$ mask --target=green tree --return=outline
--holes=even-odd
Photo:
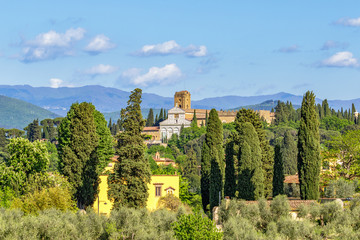
[[[59,143],[58,147],[59,163],[59,167],[60,173],[67,177],[75,190],[74,196],[77,201],[78,207],[82,209],[93,204],[96,195],[98,191],[98,168],[99,160],[97,154],[96,149],[99,144],[99,138],[96,132],[96,125],[94,115],[95,107],[90,103],[82,102],[84,103],[73,103],[67,115],[58,128]]]
[[[291,135],[291,130],[289,130],[285,132],[282,145],[281,146],[281,153],[283,158],[284,166],[284,174],[287,175],[293,175],[297,173],[297,149],[296,142],[292,134]]]
[[[239,146],[235,144],[233,139],[232,137],[227,140],[227,142],[225,150],[225,158],[226,162],[225,175],[224,191],[224,195],[229,197],[231,198],[235,197],[236,187],[236,176],[235,165],[236,167],[238,163],[237,160],[238,150]]]
[[[153,110],[151,107],[150,109],[147,117],[146,124],[145,126],[149,127],[154,125],[154,117]]]
[[[198,126],[196,114],[196,110],[194,108],[193,118],[191,122],[191,127],[193,128],[197,128]]]
[[[282,155],[280,145],[276,145],[275,147],[274,156],[275,156],[274,163],[274,167],[273,186],[273,197],[284,194],[284,182],[285,178],[284,173],[284,164]]]
[[[300,190],[301,198],[308,200],[312,199],[317,200],[319,196],[319,186],[321,161],[320,156],[320,145],[319,128],[319,124],[315,107],[315,96],[313,92],[307,91],[303,98],[301,109],[301,114],[300,125],[298,133],[298,170],[300,185]]]
[[[198,167],[196,155],[195,151],[191,148],[186,154],[187,158],[186,162],[184,163],[183,176],[187,178],[188,179],[190,184],[190,188],[192,191],[193,192],[197,192],[200,187],[200,178],[198,172]]]
[[[323,117],[327,117],[331,116],[331,110],[328,103],[327,99],[324,99],[322,102],[322,107],[324,116],[321,116],[321,118]]]
[[[27,131],[27,136],[28,140],[32,142],[37,140],[41,139],[42,135],[41,133],[41,129],[39,125],[39,121],[36,119],[25,128],[23,129]]]
[[[121,110],[121,118],[123,122],[124,131],[118,135],[118,145],[117,149],[118,161],[115,165],[114,172],[110,174],[108,179],[109,187],[108,196],[114,203],[114,208],[116,209],[122,206],[135,207],[145,207],[148,196],[148,190],[147,185],[150,181],[151,175],[150,167],[148,161],[144,156],[144,152],[145,148],[141,134],[145,123],[142,117],[140,106],[142,90],[137,88],[132,91],[126,108]]]
[[[248,122],[253,125],[255,129],[260,143],[262,159],[262,167],[264,179],[264,196],[267,197],[271,196],[272,192],[273,165],[273,151],[266,137],[266,134],[263,128],[259,115],[251,109],[240,109],[237,114],[235,121],[235,125],[238,132],[240,128],[241,123]]]
[[[223,194],[223,181],[225,168],[224,163],[223,136],[223,131],[221,122],[215,109],[212,109],[209,114],[208,124],[206,131],[205,140],[203,144],[201,177],[202,186],[201,184],[202,197],[207,199],[203,199],[203,206],[205,210],[207,204],[205,203],[210,203],[210,211],[215,206],[219,206],[219,192],[220,194],[220,198]]]
[[[259,140],[257,134],[253,125],[249,122],[245,122],[240,125],[239,134],[240,137],[239,142],[238,173],[238,182],[237,189],[239,192],[238,197],[242,199],[249,200],[257,200],[264,196],[264,178],[262,168],[261,157],[261,149]]]

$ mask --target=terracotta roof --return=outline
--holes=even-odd
[[[297,174],[295,175],[290,175],[285,177],[284,183],[294,183],[299,184],[299,178]]]
[[[158,126],[153,126],[151,127],[145,127],[144,126],[143,131],[157,131],[161,128]]]

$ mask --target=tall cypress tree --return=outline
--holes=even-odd
[[[154,109],[150,108],[147,118],[146,122],[146,126],[149,127],[154,125],[154,117],[153,110]]]
[[[273,186],[273,197],[278,196],[276,195],[284,194],[284,182],[285,178],[284,171],[284,164],[280,146],[278,143],[275,147],[274,156],[274,167]]]
[[[259,114],[250,109],[242,109],[238,111],[235,121],[235,125],[238,133],[241,128],[241,123],[249,122],[253,125],[257,133],[260,143],[262,158],[262,165],[264,180],[264,196],[267,197],[271,196],[272,192],[272,188],[273,166],[273,152],[270,146],[269,142],[266,138],[265,130],[264,132],[263,127],[260,119]]]
[[[225,158],[226,164],[225,173],[224,194],[224,196],[227,196],[231,198],[235,197],[236,187],[236,175],[235,168],[238,164],[237,158],[239,146],[235,144],[234,140],[234,136],[232,136],[228,138],[225,150]]]
[[[194,108],[193,118],[191,123],[191,127],[193,128],[197,128],[198,127],[196,114],[196,110]]]
[[[146,122],[143,120],[140,107],[141,101],[142,89],[137,88],[132,91],[126,108],[121,110],[121,118],[123,122],[123,127],[124,131],[119,134],[117,151],[118,161],[115,165],[114,172],[110,174],[108,179],[109,187],[108,196],[114,203],[114,208],[116,209],[122,206],[133,207],[138,208],[145,207],[148,196],[148,190],[147,185],[150,181],[151,177],[151,173],[149,163],[144,156],[145,147],[141,133]]]
[[[205,118],[205,126],[207,126],[208,120],[208,112],[206,109]]]
[[[98,176],[97,171],[98,159],[96,155],[96,148],[98,145],[98,137],[96,133],[96,126],[94,118],[94,113],[95,107],[90,103],[82,102],[84,103],[76,103],[72,105],[67,115],[61,123],[58,129],[59,143],[58,147],[59,159],[59,165],[60,173],[67,177],[69,182],[71,183],[75,190],[74,196],[77,199],[78,207],[83,209],[92,204],[98,191]]]
[[[293,175],[297,173],[297,149],[296,142],[293,136],[292,135],[290,130],[289,130],[285,132],[282,145],[281,146],[281,151],[283,159],[284,165],[284,174],[289,175]]]
[[[206,205],[210,203],[210,212],[213,207],[219,205],[219,196],[221,197],[223,194],[224,162],[223,139],[223,131],[221,122],[215,109],[213,109],[210,111],[208,124],[202,151],[201,172],[201,191],[203,199],[203,208],[206,209]]]
[[[319,124],[315,108],[315,96],[313,92],[307,91],[303,98],[301,109],[301,114],[300,125],[298,133],[298,170],[300,185],[300,194],[302,199],[308,200],[312,199],[317,200],[319,196],[319,186],[321,161],[320,156],[320,145],[319,128]]]
[[[249,200],[256,200],[264,196],[264,179],[261,160],[262,159],[260,143],[255,129],[253,125],[248,122],[240,124],[239,134],[240,138],[239,148],[238,163],[238,182],[237,189],[239,193],[238,197],[242,199]]]

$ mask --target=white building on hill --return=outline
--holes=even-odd
[[[180,108],[176,107],[174,107],[168,111],[168,119],[164,120],[165,121],[160,122],[160,137],[162,141],[166,139],[168,140],[171,138],[172,134],[175,134],[180,135],[181,127],[185,127],[183,128],[190,127],[191,121],[186,120],[185,117],[185,111]]]

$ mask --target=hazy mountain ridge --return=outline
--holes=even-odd
[[[64,117],[73,102],[92,102],[98,110],[104,113],[118,112],[127,105],[128,98],[131,93],[114,88],[92,85],[73,88],[63,87],[59,88],[41,87],[34,87],[27,85],[17,85],[13,86],[7,85],[0,85],[0,94],[10,97],[19,99],[47,109]],[[256,106],[269,100],[278,101],[291,101],[294,105],[301,105],[303,96],[290,94],[290,93],[281,92],[276,94],[256,96],[227,96],[208,98],[192,101],[192,108],[211,109],[211,108],[222,109],[237,109],[245,106],[249,108],[257,107],[257,109],[262,106]],[[154,94],[144,92],[142,96],[142,108],[153,108],[158,109],[162,108],[169,109],[173,107],[173,97],[164,97]],[[336,109],[344,108],[345,109],[351,108],[351,103],[354,103],[357,108],[360,108],[360,98],[351,100],[328,100],[330,106]],[[316,99],[317,103],[321,103],[322,99]]]

